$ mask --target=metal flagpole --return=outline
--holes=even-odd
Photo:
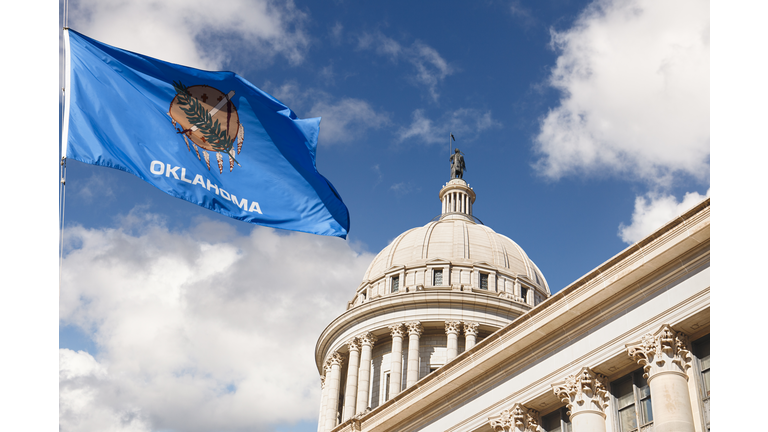
[[[63,17],[64,25],[62,29],[63,33],[64,51],[63,65],[60,70],[60,75],[63,79],[61,96],[62,100],[61,107],[61,131],[59,152],[60,159],[59,206],[60,242],[59,282],[59,288],[61,288],[62,275],[63,253],[64,234],[63,229],[65,209],[66,175],[66,152],[69,124],[69,104],[70,100],[69,96],[70,76],[70,55],[69,36],[67,24],[68,20],[68,0],[65,0],[64,5]]]

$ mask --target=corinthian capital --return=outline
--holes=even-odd
[[[343,358],[341,354],[337,352],[333,352],[326,361],[326,371],[330,371],[331,367],[335,365],[341,366],[343,362]]]
[[[389,326],[391,333],[392,338],[393,337],[399,337],[404,338],[406,335],[405,329],[403,325],[404,324],[397,324]]]
[[[466,335],[470,335],[477,336],[479,324],[475,322],[465,322],[464,325],[464,331]]]
[[[361,345],[366,345],[373,346],[376,341],[377,341],[377,337],[371,333],[367,332],[357,337],[359,340]]]
[[[638,342],[627,344],[628,355],[644,368],[644,377],[649,380],[659,372],[672,372],[682,374],[687,378],[686,370],[690,365],[690,355],[688,337],[684,333],[676,331],[665,323],[655,334],[648,333]]]
[[[526,407],[521,404],[517,403],[511,408],[503,411],[497,416],[489,419],[490,426],[497,432],[537,432],[539,425],[539,415],[538,411]]]
[[[348,343],[347,344],[349,351],[360,351],[361,344],[359,339],[355,337],[346,342]]]
[[[459,321],[446,321],[445,324],[445,329],[446,333],[453,333],[457,334],[460,333],[461,327],[461,322]]]
[[[420,322],[418,321],[415,321],[411,322],[405,323],[406,328],[407,327],[409,335],[415,334],[420,336],[423,332],[423,328]]]
[[[607,407],[609,398],[607,393],[606,384],[606,377],[600,374],[593,372],[589,367],[583,367],[577,374],[569,376],[562,382],[551,385],[555,394],[562,402],[566,403],[571,418],[576,415],[583,412],[591,412],[599,414],[605,417],[605,408]]]

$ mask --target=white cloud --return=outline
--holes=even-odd
[[[662,187],[670,185],[676,174],[683,173],[708,182],[709,162],[709,2],[696,0],[596,0],[580,17],[571,29],[561,32],[552,31],[552,45],[561,52],[548,83],[562,92],[560,104],[542,119],[536,145],[541,157],[536,166],[541,173],[553,179],[572,174],[592,174],[603,172],[632,176]]]
[[[696,192],[690,192],[685,194],[680,203],[674,196],[652,192],[644,196],[636,196],[631,225],[627,226],[622,223],[619,227],[619,235],[624,242],[632,244],[642,239],[662,226],[696,205],[711,194],[709,190],[703,196]]]
[[[401,128],[397,134],[400,141],[414,139],[426,144],[447,143],[448,134],[452,132],[460,142],[474,141],[479,133],[493,127],[498,127],[502,125],[494,120],[490,111],[483,112],[479,110],[465,108],[445,113],[438,122],[434,122],[425,116],[423,110],[417,109],[412,114],[412,123],[407,127]]]
[[[301,63],[309,45],[309,39],[301,26],[306,17],[290,1],[280,3],[267,0],[233,0],[214,2],[202,0],[167,0],[163,1],[139,0],[127,2],[122,0],[78,0],[70,5],[70,26],[74,29],[109,44],[172,62],[203,69],[216,70],[225,66],[229,57],[238,55],[243,47],[260,54],[252,57],[252,61],[268,63],[277,55],[283,56],[292,64]],[[221,44],[220,37],[226,35],[226,44]]]
[[[355,252],[347,242],[334,238],[295,233],[287,234],[256,226],[248,236],[238,235],[230,225],[201,219],[187,232],[170,232],[155,215],[134,211],[115,229],[68,228],[65,234],[67,246],[60,297],[60,317],[64,325],[77,325],[92,337],[99,351],[93,358],[89,353],[60,349],[60,430],[105,430],[124,431],[169,430],[201,431],[214,430],[267,430],[272,424],[316,419],[320,386],[314,360],[314,346],[320,330],[343,311],[373,255]]]
[[[297,83],[290,81],[278,86],[268,82],[261,87],[297,112],[305,112],[307,117],[323,117],[320,126],[319,145],[325,145],[349,142],[362,139],[369,130],[381,128],[391,123],[389,114],[377,111],[366,101],[355,98],[337,98],[326,92],[313,89],[301,89]],[[300,117],[304,117],[303,113]]]
[[[322,117],[319,140],[322,143],[335,143],[348,142],[361,139],[369,129],[378,129],[389,124],[389,115],[377,112],[366,101],[352,98],[344,98],[337,101],[321,100],[314,104],[309,113],[310,117]]]
[[[421,188],[415,185],[411,182],[401,182],[390,185],[390,190],[400,196],[408,194],[412,192],[417,192],[421,190]]]
[[[415,69],[415,74],[409,77],[414,84],[425,87],[433,101],[437,101],[439,97],[438,87],[446,77],[454,72],[453,68],[442,57],[435,49],[417,40],[407,47],[403,47],[400,43],[378,32],[373,34],[366,33],[358,38],[358,49],[371,49],[380,55],[388,57],[396,63],[401,57],[411,64]]]
[[[331,29],[330,34],[331,39],[333,43],[338,45],[342,42],[343,34],[343,25],[339,22],[337,21]]]

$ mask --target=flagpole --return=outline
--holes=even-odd
[[[64,232],[63,231],[65,208],[66,176],[66,156],[68,140],[70,98],[69,94],[70,80],[70,44],[68,28],[66,24],[68,16],[68,1],[65,0],[64,7],[64,16],[63,39],[64,43],[63,80],[62,92],[63,104],[61,124],[60,149],[60,158],[59,207],[59,217],[60,239],[59,252],[60,252],[59,275],[59,287],[61,288],[63,257]]]

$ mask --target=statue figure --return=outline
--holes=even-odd
[[[450,156],[451,166],[451,179],[457,178],[462,179],[463,177],[463,173],[466,169],[463,155],[457,147],[454,154]]]

